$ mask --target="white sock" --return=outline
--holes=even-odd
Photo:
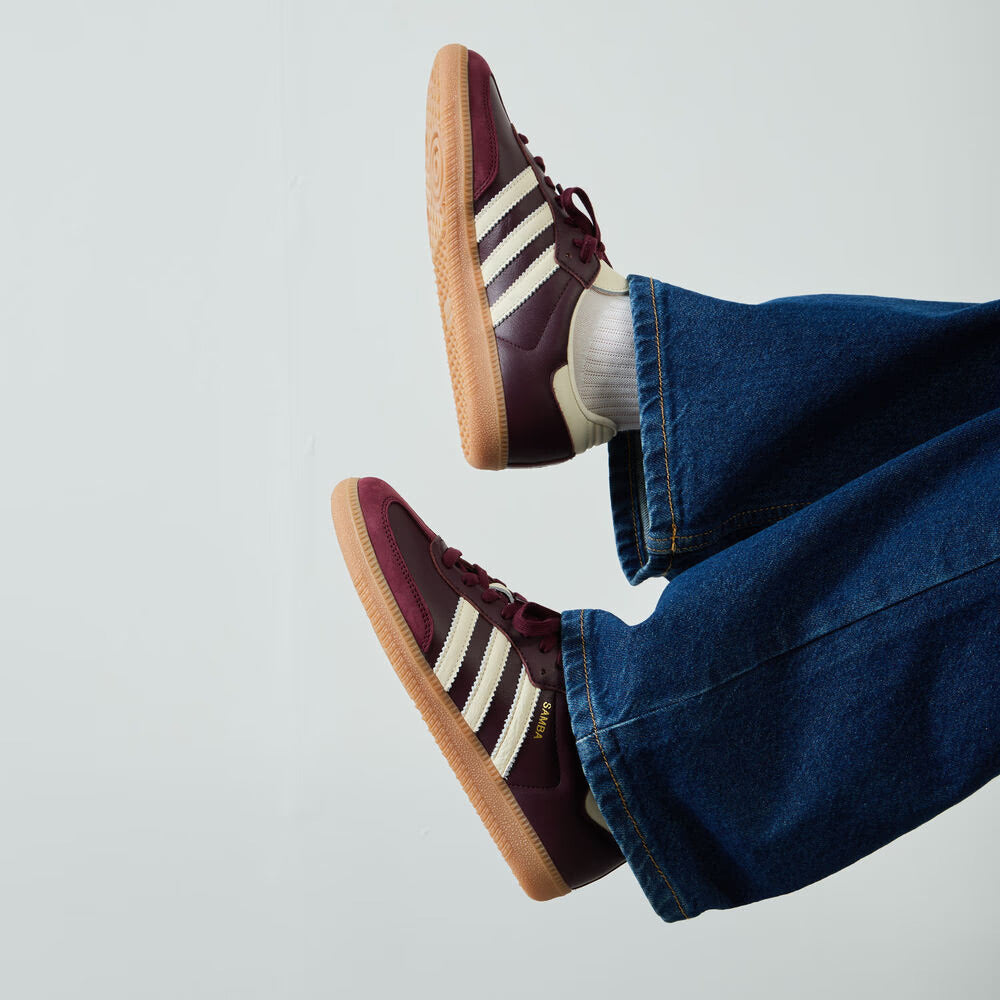
[[[619,431],[639,429],[639,421],[635,353],[630,300],[628,295],[609,295],[589,289],[584,292],[575,314],[572,353],[573,372],[581,402],[589,410],[614,422]]]

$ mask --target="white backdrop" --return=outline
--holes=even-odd
[[[972,301],[997,297],[1000,268],[998,5],[982,2],[586,3],[179,0],[169,3],[63,2],[0,7],[0,436],[0,992],[13,1000],[170,1000],[351,997],[664,996],[795,998],[995,997],[1000,969],[996,943],[1000,786],[995,785],[851,869],[791,896],[669,927],[655,918],[627,869],[585,891],[543,906],[523,897],[384,659],[343,570],[329,517],[328,492],[345,475],[381,474],[403,491],[448,540],[534,599],[555,606],[604,606],[635,622],[654,606],[661,584],[627,587],[613,552],[603,450],[553,470],[491,474],[466,467],[458,443],[424,224],[423,132],[426,77],[438,46],[463,40],[491,61],[515,121],[563,184],[582,184],[593,198],[614,265],[743,301],[824,290]]]

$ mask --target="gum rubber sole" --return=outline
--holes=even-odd
[[[570,891],[482,744],[466,723],[456,705],[447,696],[421,652],[397,604],[377,562],[360,507],[357,478],[342,481],[333,492],[331,506],[338,541],[355,588],[384,651],[480,817],[523,890],[534,900],[549,900]]]
[[[468,462],[476,468],[498,470],[508,466],[508,437],[503,386],[489,305],[481,275],[474,219],[472,143],[468,93],[468,49],[455,43],[442,48],[435,58],[428,86],[425,135],[427,223],[447,353],[463,450]]]

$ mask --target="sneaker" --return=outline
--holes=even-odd
[[[586,288],[618,295],[628,290],[625,279],[611,269],[589,197],[579,188],[563,188],[546,177],[544,161],[528,151],[526,138],[510,122],[489,66],[480,55],[456,44],[442,48],[435,59],[428,88],[426,132],[426,186],[428,229],[463,450],[472,466],[487,469],[547,464],[565,460],[595,444],[605,443],[615,433],[615,423],[585,409],[576,390],[570,349],[575,311]]]
[[[559,638],[559,613],[529,602],[446,545],[390,486],[377,478],[341,481],[332,495],[332,508],[337,537],[355,587],[386,654],[488,830],[525,892],[537,901],[554,898],[601,877],[622,863],[623,857],[597,809],[576,752],[563,685]]]

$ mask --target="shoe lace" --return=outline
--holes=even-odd
[[[594,209],[588,195],[581,187],[563,188],[561,184],[554,183],[547,174],[543,157],[529,153],[530,157],[542,172],[544,183],[556,192],[557,199],[570,225],[581,231],[581,236],[573,239],[573,245],[578,248],[580,261],[587,264],[595,254],[610,266]],[[520,141],[527,147],[529,139],[514,128],[515,133]],[[578,198],[585,212],[575,204],[574,198]]]
[[[480,586],[482,602],[490,604],[503,599],[506,603],[499,613],[503,619],[512,622],[514,628],[524,636],[539,639],[538,649],[545,654],[558,645],[561,618],[558,612],[533,602],[529,602],[521,595],[512,591],[500,581],[491,577],[479,564],[471,564],[461,557],[461,551],[454,547],[445,549],[441,560],[448,570],[457,566],[462,573],[463,583],[467,586]],[[561,667],[561,652],[556,661],[556,665]]]

